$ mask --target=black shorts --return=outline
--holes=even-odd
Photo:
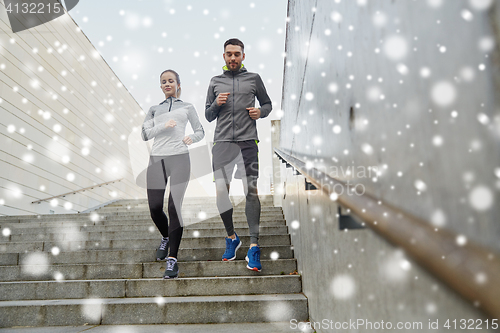
[[[248,141],[232,142],[222,141],[214,143],[212,150],[213,157],[212,164],[215,180],[224,177],[227,183],[231,182],[235,164],[237,168],[234,178],[242,180],[243,176],[258,178],[259,173],[258,156],[258,145],[256,140],[246,140]]]

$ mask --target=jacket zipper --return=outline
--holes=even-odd
[[[235,75],[233,71],[232,73],[233,77],[233,89],[232,96],[233,94],[232,116],[232,120],[233,138],[233,142],[235,139],[235,126],[234,109],[235,102],[234,91],[235,91],[234,86],[234,79]]]
[[[174,98],[170,97],[171,101],[170,102],[169,112],[170,112],[172,107],[173,99]]]

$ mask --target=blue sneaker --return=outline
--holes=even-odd
[[[262,268],[260,260],[260,248],[257,246],[256,246],[249,248],[246,258],[245,258],[248,263],[246,267],[251,270],[261,272]]]
[[[234,240],[230,239],[232,238],[226,237],[226,249],[222,257],[223,262],[224,261],[231,261],[235,259],[236,257],[236,251],[240,248],[242,244],[239,238],[235,232],[235,234],[236,238]]]

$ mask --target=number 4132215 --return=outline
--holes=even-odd
[[[467,329],[471,330],[478,329],[498,329],[499,325],[498,323],[498,319],[490,319],[492,320],[486,319],[487,320],[479,319],[462,319],[457,321],[457,319],[453,320],[448,319],[443,326],[448,329]]]
[[[43,3],[36,3],[32,2],[30,3],[23,3],[21,4],[17,3],[15,4],[9,3],[6,9],[9,14],[40,14],[53,13],[57,14],[61,12],[61,5],[57,2],[45,4]]]

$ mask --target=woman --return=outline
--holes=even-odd
[[[166,269],[163,278],[168,279],[177,277],[179,272],[177,261],[177,255],[183,231],[183,224],[181,214],[182,201],[190,178],[190,160],[187,146],[199,141],[204,137],[204,131],[195,109],[192,104],[186,103],[179,99],[181,93],[180,76],[173,70],[169,69],[161,73],[160,77],[161,89],[165,96],[165,100],[158,105],[151,107],[146,116],[142,128],[142,138],[146,141],[154,138],[147,175],[147,191],[148,201],[151,217],[162,235],[162,239],[156,254],[157,260],[167,259]],[[168,177],[170,177],[170,191],[168,203],[168,213],[170,220],[170,226],[167,217],[163,210],[164,196]],[[185,130],[188,120],[195,133],[185,136]]]

